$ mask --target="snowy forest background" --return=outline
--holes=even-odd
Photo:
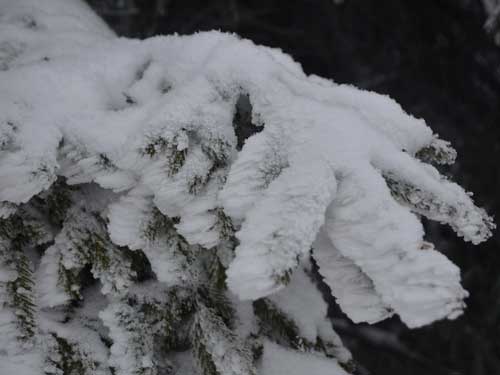
[[[238,0],[87,0],[119,35],[142,38],[158,34],[188,34],[202,30],[218,29],[234,32],[259,44],[280,48],[301,63],[306,73],[312,73],[344,83],[390,95],[409,113],[425,119],[441,137],[450,141],[458,151],[457,161],[448,172],[462,186],[475,193],[477,203],[493,213],[500,212],[499,186],[500,176],[500,48],[495,43],[495,29],[499,22],[491,12],[497,2],[485,0],[424,0],[420,1],[364,0],[329,1],[325,0],[270,0],[261,2]],[[353,353],[358,362],[375,374],[466,374],[479,375],[500,373],[500,256],[498,249],[500,238],[498,232],[487,242],[475,247],[460,240],[445,226],[426,224],[426,229],[431,241],[462,270],[463,285],[470,293],[465,314],[453,321],[445,320],[420,329],[408,330],[396,317],[373,326],[351,324],[339,310],[332,306],[331,313],[337,330]]]

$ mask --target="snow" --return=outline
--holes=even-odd
[[[246,219],[237,235],[241,243],[236,250],[236,256],[227,273],[229,287],[243,299],[253,299],[270,294],[282,288],[283,284],[276,282],[276,278],[282,278],[284,273],[297,267],[297,259],[308,252],[317,232],[323,221],[326,208],[332,198],[335,188],[335,179],[332,171],[320,163],[305,159],[300,167],[285,169],[281,175],[271,183],[264,197],[246,214]]]
[[[41,260],[36,276],[36,285],[37,299],[38,303],[41,308],[63,305],[70,301],[70,297],[59,284],[58,272],[59,270],[59,263],[61,256],[61,250],[56,246],[50,246],[45,252]]]
[[[0,374],[36,375],[39,375],[41,359],[40,353],[34,349],[32,345],[20,343],[17,338],[18,334],[17,324],[15,315],[13,311],[4,307],[7,302],[4,297],[6,294],[3,290],[1,283],[0,284],[0,306],[3,306],[0,310]],[[4,270],[0,269],[0,273]]]
[[[260,200],[266,187],[272,180],[272,172],[281,170],[287,166],[287,162],[284,154],[284,136],[281,134],[264,134],[248,138],[243,149],[239,154],[232,166],[225,185],[219,195],[220,199],[224,206],[224,210],[231,216],[234,221],[240,222],[244,219],[246,214],[256,201]]]
[[[203,347],[210,355],[217,373],[231,375],[256,375],[254,367],[252,354],[239,338],[231,334],[227,327],[223,324],[220,318],[216,316],[209,309],[202,305],[200,305],[194,319],[194,334],[203,346]]]
[[[261,375],[302,375],[306,374],[311,375],[322,375],[326,374],[337,375],[347,375],[348,373],[333,359],[322,357],[318,355],[293,351],[283,348],[271,342],[266,341],[264,347],[264,351],[261,365],[259,369]]]
[[[98,333],[86,326],[85,321],[81,321],[77,319],[63,324],[61,322],[54,319],[54,312],[42,314],[40,319],[39,326],[42,331],[48,333],[55,334],[60,338],[64,339],[69,343],[74,345],[78,348],[77,352],[82,360],[91,363],[92,375],[110,375],[111,373],[107,367],[109,351],[100,338]],[[53,342],[49,339],[50,335],[46,335],[43,343],[45,354],[46,356],[52,348]],[[44,369],[46,371],[52,366],[46,363]],[[76,331],[79,335],[74,335]]]
[[[436,258],[419,252],[423,234],[420,224],[409,209],[450,225],[467,240],[477,243],[489,237],[491,225],[485,215],[474,206],[470,197],[459,186],[444,179],[431,167],[413,159],[412,154],[435,141],[435,136],[425,123],[408,115],[390,98],[303,74],[301,67],[279,51],[256,46],[235,36],[216,32],[201,33],[187,37],[176,36],[158,37],[143,41],[110,38],[103,29],[96,33],[80,33],[95,38],[89,47],[78,43],[63,48],[46,63],[12,64],[2,73],[0,102],[1,124],[14,123],[17,130],[8,129],[2,135],[11,144],[0,160],[0,200],[16,203],[24,202],[50,185],[58,174],[66,175],[71,183],[96,182],[119,193],[135,187],[147,191],[156,206],[166,215],[181,218],[176,227],[189,243],[211,248],[219,242],[213,210],[220,205],[241,228],[236,235],[240,242],[228,271],[228,285],[239,297],[253,299],[274,293],[283,287],[280,280],[297,267],[297,259],[307,254],[324,222],[327,207],[341,205],[351,218],[343,219],[352,229],[340,234],[344,238],[377,245],[377,232],[372,229],[373,219],[356,226],[356,211],[368,205],[374,209],[382,209],[388,226],[397,223],[398,230],[378,231],[387,237],[384,243],[395,248],[405,244],[408,267],[436,269],[427,261]],[[265,125],[263,131],[249,138],[240,154],[236,153],[232,118],[236,102],[241,94],[248,94],[253,110],[252,116]],[[380,173],[415,187],[421,201],[436,201],[437,210],[426,210],[418,202],[407,208],[402,207],[390,197]],[[192,194],[189,187],[198,179],[204,180],[212,162],[204,149],[217,141],[227,146],[219,152],[229,165],[226,184],[223,177],[210,179],[201,194]],[[177,151],[187,150],[185,161],[177,173],[165,173],[171,164],[160,149],[155,156],[144,155],[141,151],[157,137],[177,145]],[[454,285],[446,288],[457,301],[424,320],[447,315],[458,309],[464,293],[457,285],[458,275],[455,268],[446,265],[452,274],[441,279]],[[110,230],[117,243],[139,247],[140,239],[136,232],[129,232],[130,239],[122,240],[116,232],[112,209]],[[388,315],[379,308],[374,317],[353,317],[357,320],[375,321]],[[29,37],[33,32],[7,22],[8,27],[17,27],[21,39]],[[50,30],[40,29],[36,36],[47,41],[52,37]],[[344,258],[359,263],[359,259],[337,247]],[[369,256],[371,245],[364,247],[359,257]],[[79,39],[80,28],[67,37]],[[165,93],[158,87],[163,82],[170,89]],[[395,252],[388,257],[395,266]],[[104,155],[108,163],[98,164]],[[123,221],[129,213],[119,213]],[[344,192],[338,197],[337,186]]]
[[[314,286],[301,266],[293,275],[289,284],[281,291],[270,296],[269,299],[277,305],[282,311],[286,311],[288,316],[296,323],[302,336],[311,342],[315,342],[318,336],[318,327],[326,317],[327,307],[318,289]]]
[[[152,336],[150,332],[145,331],[144,325],[134,319],[134,313],[133,308],[120,302],[111,304],[104,310],[100,312],[99,316],[108,329],[110,337],[113,341],[110,352],[109,364],[114,367],[119,374],[128,375],[132,375],[145,370],[153,365],[151,357],[153,352],[152,343]],[[136,368],[139,362],[143,366]]]
[[[68,212],[61,231],[57,235],[54,240],[54,244],[43,255],[37,277],[39,282],[37,287],[41,305],[52,307],[67,302],[69,298],[60,285],[59,268],[62,264],[67,271],[77,273],[87,265],[91,263],[91,259],[100,255],[92,252],[92,249],[82,250],[85,241],[95,241],[89,234],[95,235],[101,246],[106,248],[106,260],[107,266],[103,267],[99,262],[92,262],[91,269],[93,276],[101,281],[103,294],[116,293],[124,293],[130,286],[134,275],[130,268],[130,260],[125,257],[122,250],[106,239],[105,228],[88,208],[75,205]],[[78,285],[75,285],[75,292],[79,293]]]
[[[327,316],[328,307],[321,293],[311,279],[311,266],[309,261],[303,261],[300,266],[294,273],[289,284],[279,292],[270,296],[269,299],[297,325],[301,337],[314,344],[319,338],[324,342],[328,342],[334,345],[334,356],[340,361],[344,363],[348,362],[351,358],[351,354],[343,345],[341,340],[333,330],[331,321]]]
[[[113,298],[131,290],[130,269],[118,245],[144,251],[158,280],[168,287],[193,282],[198,264],[190,264],[180,246],[189,246],[196,256],[223,243],[216,212],[222,209],[234,225],[237,246],[227,270],[227,282],[233,302],[268,297],[291,316],[306,339],[322,338],[342,344],[325,319],[326,306],[300,266],[312,255],[342,309],[353,321],[374,323],[397,313],[409,327],[418,327],[443,318],[456,318],[462,311],[467,293],[460,285],[460,270],[424,240],[424,232],[418,214],[448,225],[465,240],[477,244],[490,237],[494,224],[485,211],[475,206],[471,195],[415,156],[424,148],[446,149],[446,162],[453,162],[454,151],[421,120],[408,115],[392,98],[305,74],[299,64],[279,50],[261,47],[232,35],[213,31],[186,36],[160,36],[141,41],[117,37],[78,0],[0,0],[0,218],[11,216],[19,205],[49,188],[58,177],[65,177],[70,185],[101,186],[95,195],[89,189],[82,200],[93,207],[76,204],[64,228],[44,255],[37,271],[37,305],[43,309],[66,304],[68,297],[58,284],[57,263],[74,270],[85,265],[74,251],[70,231],[82,226],[112,239],[111,272],[91,268],[111,304],[99,315],[114,336],[110,362],[123,373],[134,371],[138,361],[147,369],[154,363],[149,353],[132,353],[126,345],[132,334],[117,323],[121,314],[135,313]],[[335,361],[312,353],[295,353],[266,341],[261,366],[263,375],[345,373]],[[233,122],[239,98],[248,96],[256,131],[239,150]],[[19,367],[24,357],[39,355],[11,345],[12,321],[9,310],[0,311],[1,344],[6,343],[9,371]],[[156,208],[173,222],[168,238],[148,238],[144,235]],[[216,337],[206,336],[205,341],[225,366]],[[235,308],[242,318],[253,318],[247,301]],[[97,212],[108,226],[97,224],[83,208]],[[241,335],[254,329],[252,320],[241,327]],[[241,359],[236,350],[229,356],[237,362]],[[1,271],[0,281],[12,276]],[[337,355],[346,359],[350,354],[340,351]]]
[[[323,277],[324,282],[329,286],[332,294],[341,308],[350,318],[353,322],[357,323],[361,322],[374,323],[386,319],[392,315],[392,311],[390,307],[384,303],[374,288],[373,282],[351,259],[344,256],[338,250],[332,243],[325,232],[323,227],[319,233],[313,245],[313,254],[319,265],[319,272]]]
[[[463,299],[468,295],[460,286],[460,270],[443,255],[431,248],[423,249],[423,228],[417,217],[393,200],[382,179],[375,171],[371,171],[369,191],[361,186],[367,186],[359,180],[367,176],[354,174],[344,179],[343,184],[339,187],[338,200],[329,207],[326,215],[325,228],[332,243],[342,255],[353,260],[373,282],[375,289],[384,303],[393,308],[407,325],[415,327],[427,324],[441,317],[455,318],[464,307]]]
[[[172,361],[176,368],[176,375],[196,375],[200,374],[195,365],[195,359],[191,352],[192,351],[185,351],[183,352],[174,352],[170,354],[168,359]]]
[[[149,239],[145,237],[144,233],[151,219],[152,212],[154,208],[151,195],[148,196],[148,190],[139,188],[131,191],[110,207],[108,228],[112,241],[121,246],[127,246],[133,250],[141,249],[151,261],[151,266],[159,281],[160,281],[172,286],[185,282],[189,274],[186,269],[186,260],[184,256],[179,253],[178,247],[182,246],[177,238],[165,238],[165,235],[161,235],[160,238]]]

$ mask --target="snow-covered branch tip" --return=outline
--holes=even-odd
[[[176,373],[233,374],[238,368],[247,374],[306,373],[307,364],[318,371],[345,374],[352,360],[326,319],[326,305],[309,276],[311,258],[342,309],[353,321],[374,323],[397,313],[409,327],[418,327],[443,318],[454,318],[462,312],[467,293],[460,284],[460,270],[425,240],[420,215],[450,226],[457,234],[475,245],[489,238],[495,225],[485,211],[475,206],[470,193],[444,177],[430,164],[453,164],[456,154],[448,142],[439,139],[424,122],[406,113],[389,97],[305,74],[299,64],[279,50],[261,47],[230,34],[208,32],[187,36],[162,36],[140,41],[116,37],[84,4],[76,0],[0,0],[0,370],[26,369],[37,375],[37,364],[46,363],[49,375],[74,364],[85,374],[95,373],[140,374]],[[69,337],[68,324],[88,333],[79,343]],[[294,364],[296,369],[279,370],[275,358]],[[44,337],[49,344],[42,346],[33,337]],[[95,361],[90,360],[97,347],[103,348]]]

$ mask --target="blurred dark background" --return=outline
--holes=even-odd
[[[492,214],[500,213],[500,47],[493,42],[494,30],[484,28],[487,16],[483,7],[485,0],[423,0],[415,1],[381,0],[270,0],[264,1],[224,0],[87,0],[119,35],[143,38],[159,34],[188,34],[198,31],[216,29],[234,32],[259,44],[280,48],[302,64],[304,71],[389,95],[400,103],[407,112],[424,119],[443,138],[451,141],[460,155],[455,165],[444,172],[476,194],[476,201]],[[456,320],[439,322],[421,329],[409,330],[395,318],[374,326],[354,325],[337,309],[331,308],[336,328],[352,351],[362,374],[393,375],[489,375],[500,374],[500,275],[499,232],[486,243],[476,246],[462,242],[447,227],[425,222],[429,238],[462,269],[463,284],[471,294],[465,314]]]

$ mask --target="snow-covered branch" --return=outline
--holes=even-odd
[[[72,365],[90,373],[88,342],[69,342],[63,328],[70,323],[99,333],[110,348],[99,368],[113,367],[117,374],[157,374],[163,371],[211,374],[256,373],[271,374],[331,371],[339,375],[351,370],[351,358],[326,319],[326,305],[308,278],[310,256],[343,310],[356,322],[376,322],[397,313],[410,328],[461,315],[467,293],[460,284],[460,270],[425,240],[420,215],[450,226],[458,235],[475,244],[487,239],[495,225],[485,211],[475,206],[470,194],[444,177],[431,164],[453,163],[455,151],[431,131],[424,121],[407,114],[391,98],[305,74],[299,64],[279,50],[261,47],[232,35],[214,32],[136,40],[117,38],[85,5],[75,0],[0,0],[0,301],[0,342],[5,345],[6,360],[0,360],[0,369],[36,374],[49,357],[51,375]],[[136,290],[146,283],[155,296],[142,300]],[[284,371],[276,361],[291,361]],[[76,313],[73,306],[91,306]],[[52,345],[39,346],[44,336]],[[197,363],[198,369],[188,368],[186,363]],[[10,340],[24,326],[18,340]]]

